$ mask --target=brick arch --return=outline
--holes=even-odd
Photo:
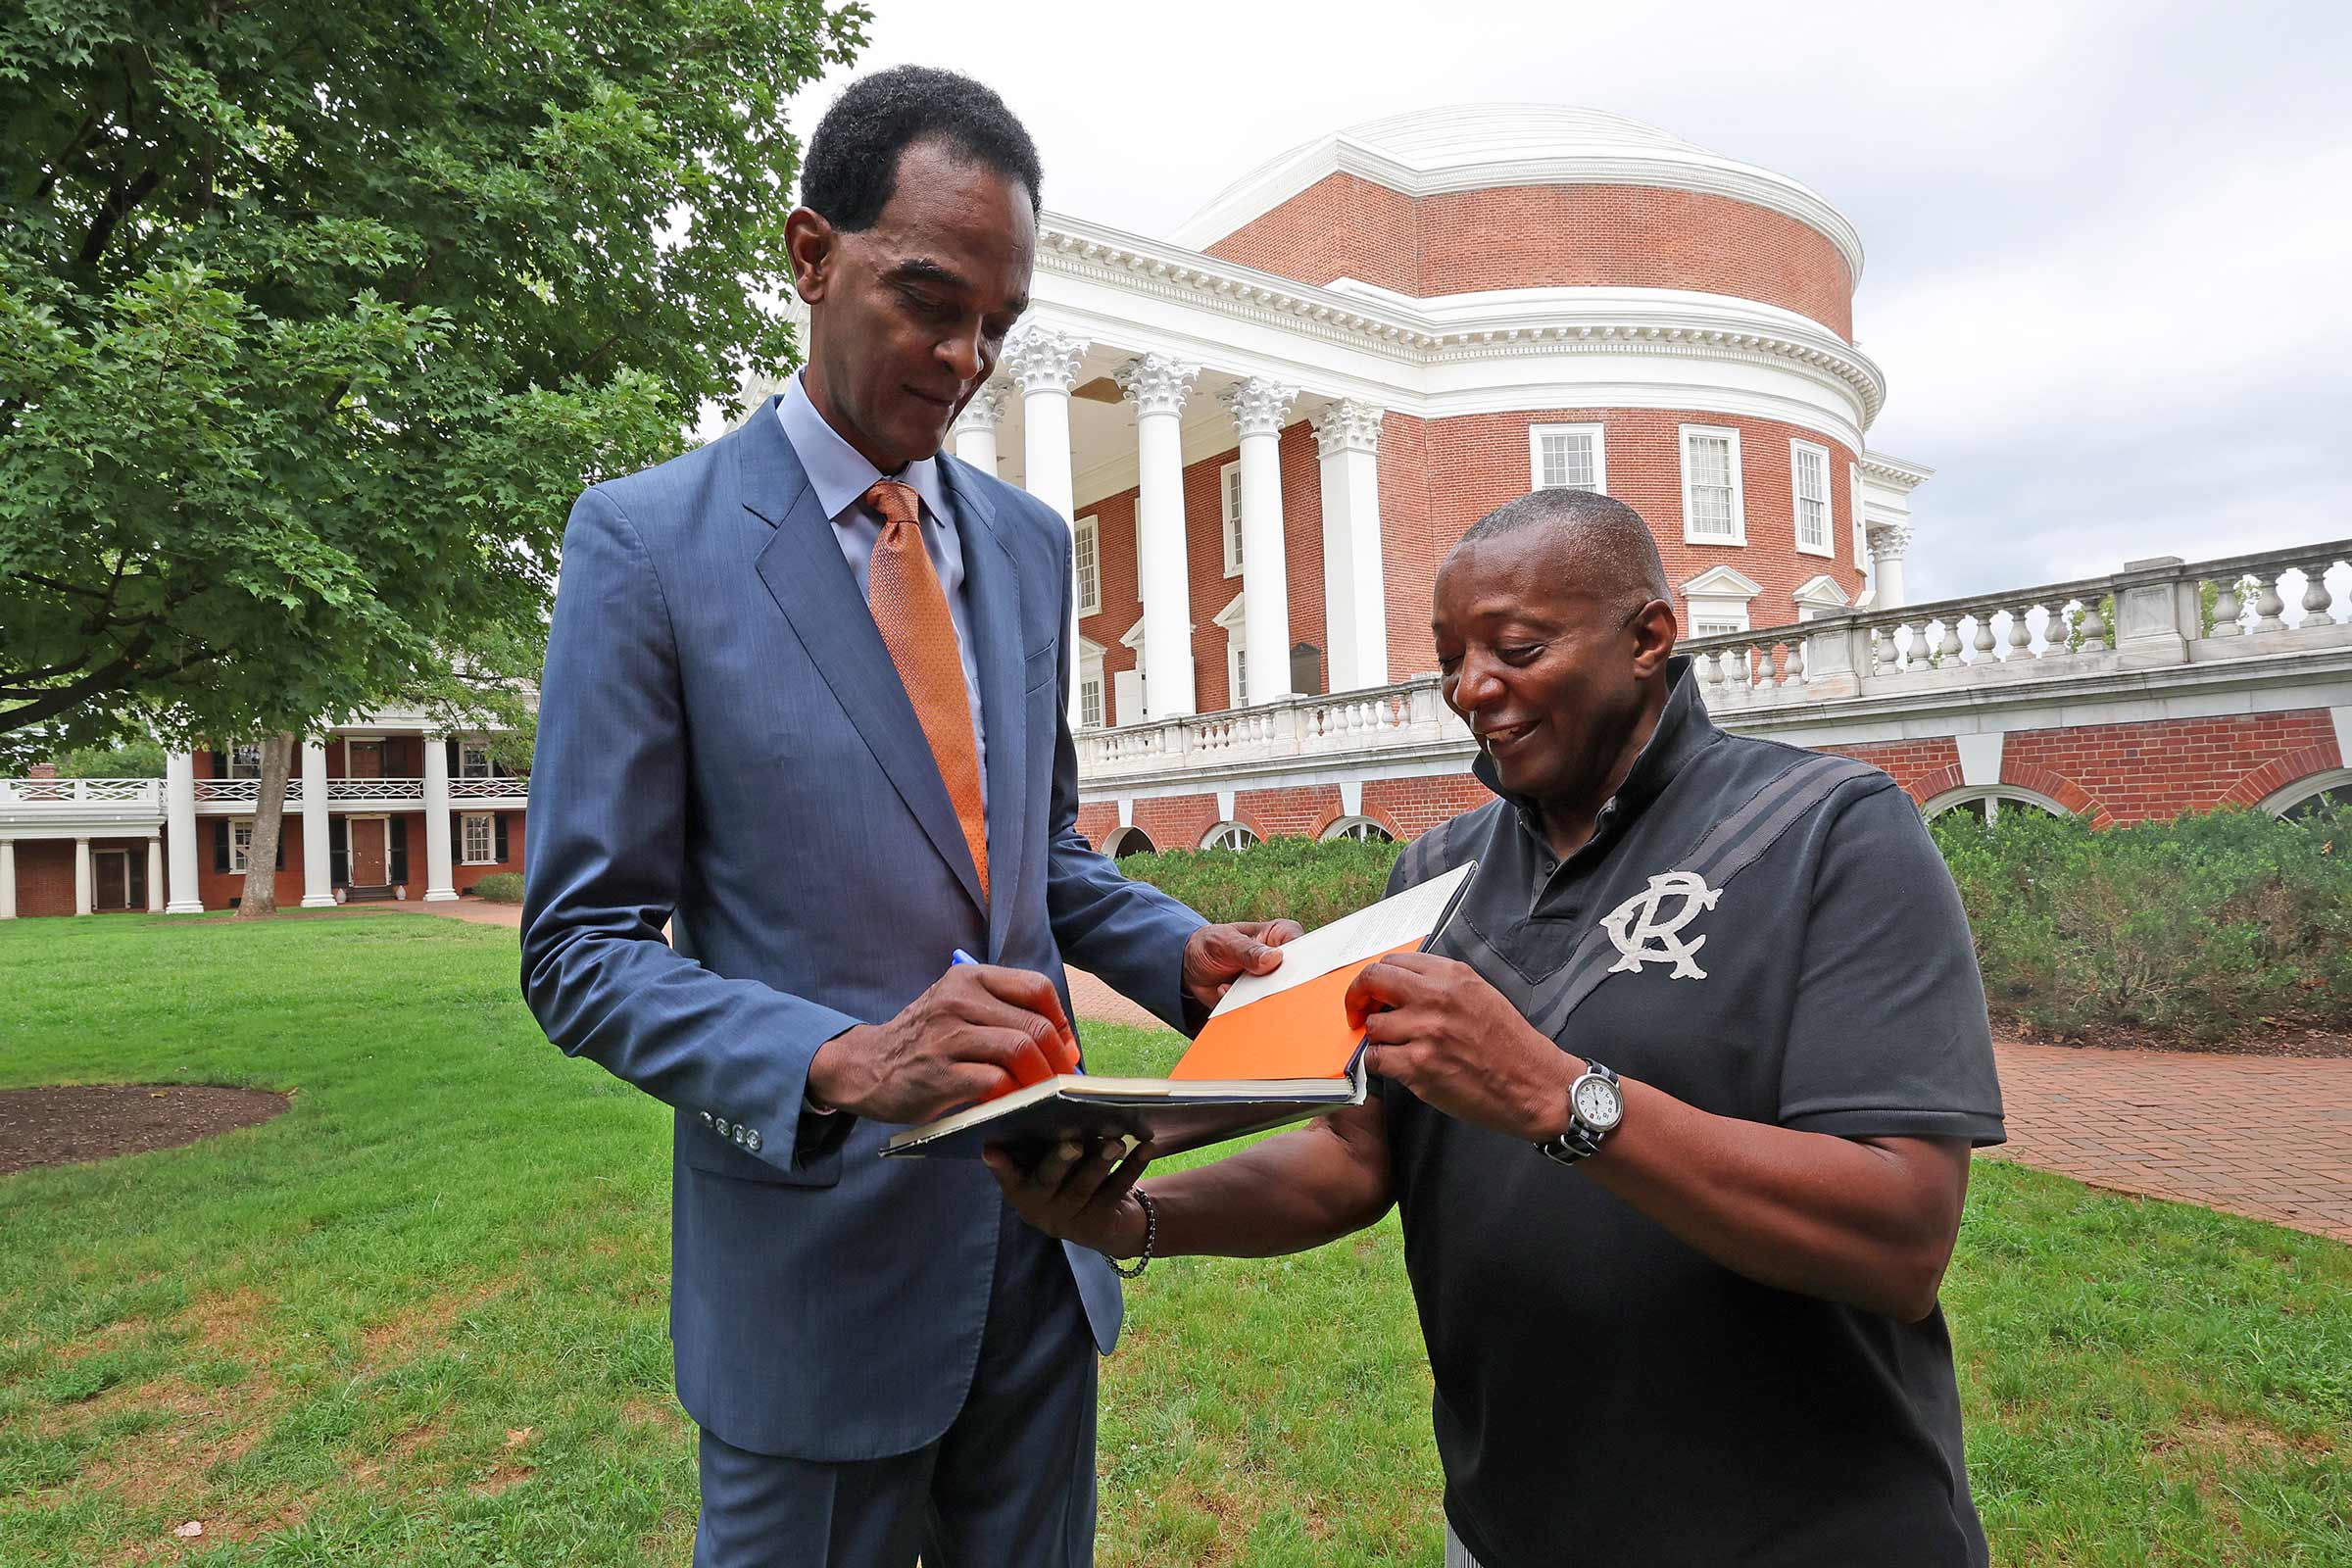
[[[2239,778],[2222,797],[2220,805],[2256,808],[2269,797],[2310,776],[2334,770],[2346,764],[2334,746],[2323,743],[2306,746],[2278,757]]]
[[[1916,804],[1922,807],[1935,798],[1965,786],[1962,771],[1956,764],[1927,774],[1916,776],[1905,788]]]
[[[2000,778],[2001,783],[2040,794],[2060,803],[2072,813],[2086,818],[2095,828],[2110,825],[2115,819],[2104,805],[2076,782],[2046,767],[2004,758]]]

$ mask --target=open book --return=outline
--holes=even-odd
[[[885,1155],[976,1157],[985,1146],[1004,1145],[1028,1154],[1060,1141],[1118,1137],[1151,1141],[1159,1155],[1213,1144],[1363,1102],[1362,1037],[1348,1026],[1343,998],[1358,972],[1391,954],[1425,948],[1450,917],[1477,862],[1468,863],[1284,945],[1284,962],[1272,974],[1237,979],[1168,1078],[1119,1078],[1071,1073],[1043,1081],[893,1135],[882,1152]]]

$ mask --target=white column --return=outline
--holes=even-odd
[[[203,912],[198,881],[199,852],[191,754],[175,751],[167,755],[167,820],[169,879],[169,899],[164,911],[176,914]]]
[[[1339,399],[1310,416],[1317,436],[1321,467],[1329,685],[1334,692],[1389,685],[1384,570],[1378,493],[1378,440],[1383,411],[1356,400]]]
[[[14,839],[0,839],[0,920],[17,918],[17,874],[15,843]]]
[[[1008,334],[1001,362],[1023,395],[1025,488],[1070,523],[1074,520],[1074,487],[1068,402],[1088,341],[1031,322]],[[1071,651],[1069,682],[1064,704],[1073,729],[1077,726],[1077,617],[1074,597],[1063,643]]]
[[[306,742],[301,747],[302,829],[305,890],[301,907],[332,907],[327,762],[324,745]]]
[[[150,913],[162,912],[164,906],[164,866],[161,835],[151,833],[147,841],[147,908]]]
[[[1252,378],[1227,390],[1223,400],[1236,418],[1239,439],[1247,686],[1253,703],[1268,702],[1292,693],[1290,651],[1292,644],[1287,588],[1286,539],[1279,458],[1279,437],[1298,389],[1261,378]]]
[[[1180,426],[1180,413],[1200,367],[1149,353],[1126,363],[1115,374],[1119,385],[1136,410],[1139,473],[1137,512],[1138,568],[1145,626],[1145,681],[1147,717],[1153,719],[1196,712]]]
[[[76,837],[75,842],[74,878],[74,915],[90,915],[93,911],[93,870],[90,841],[87,837]]]
[[[981,387],[957,416],[952,431],[955,455],[993,477],[998,475],[999,452],[998,429],[1005,405],[1006,383],[992,380]]]
[[[1873,561],[1874,610],[1899,608],[1907,604],[1903,571],[1903,557],[1911,538],[1911,528],[1904,523],[1872,522],[1867,524],[1866,534]]]
[[[427,735],[424,741],[424,799],[427,870],[427,885],[422,897],[425,902],[450,902],[458,898],[454,885],[451,828],[451,801],[446,737]]]

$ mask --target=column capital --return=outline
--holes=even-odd
[[[1908,523],[1898,522],[1873,521],[1866,523],[1866,540],[1874,560],[1901,560],[1912,539],[1912,528]]]
[[[1088,340],[1035,322],[1016,326],[1005,341],[1000,362],[1025,394],[1053,391],[1067,395],[1075,385],[1080,360],[1090,346]]]
[[[1179,415],[1201,367],[1156,353],[1149,353],[1127,361],[1113,374],[1125,398],[1136,406],[1138,416]]]
[[[1376,453],[1384,410],[1360,400],[1342,398],[1334,401],[1308,416],[1317,438],[1319,455],[1327,458],[1346,451]]]
[[[1252,377],[1224,390],[1219,400],[1234,416],[1241,438],[1278,434],[1286,422],[1299,389],[1262,377]]]
[[[1009,385],[1006,381],[992,379],[976,391],[955,419],[951,434],[957,437],[974,432],[994,432],[1004,416]]]

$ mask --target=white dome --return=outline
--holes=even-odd
[[[1332,172],[1347,172],[1411,196],[1484,188],[1541,184],[1640,184],[1719,194],[1778,211],[1817,229],[1840,248],[1857,281],[1862,268],[1859,237],[1850,223],[1817,193],[1790,177],[1723,156],[1643,122],[1597,109],[1541,104],[1470,104],[1412,111],[1359,122],[1294,147],[1241,177],[1185,220],[1170,238],[1192,248],[1211,244]]]

